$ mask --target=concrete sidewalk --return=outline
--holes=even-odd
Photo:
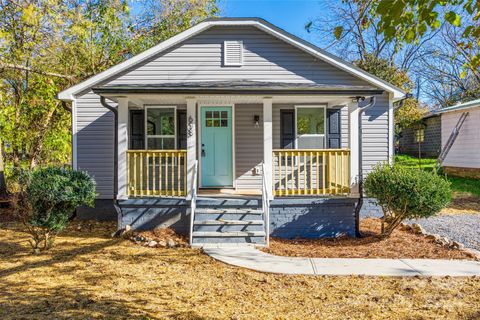
[[[285,274],[318,275],[357,275],[380,276],[480,276],[480,262],[463,260],[406,259],[370,259],[348,258],[303,258],[285,257],[277,256],[265,253],[254,248],[255,247],[207,247],[203,249],[207,254],[218,260],[231,265],[242,267],[262,272]]]

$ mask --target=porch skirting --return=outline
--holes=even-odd
[[[327,238],[336,237],[344,235],[355,237],[355,205],[358,199],[342,198],[276,198],[271,202],[270,211],[270,234],[274,237],[291,239],[296,238],[312,239],[313,238]]]

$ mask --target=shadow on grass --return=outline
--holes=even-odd
[[[111,299],[100,297],[86,290],[74,288],[57,287],[46,290],[40,289],[17,290],[13,291],[12,288],[13,284],[3,281],[0,290],[5,294],[5,298],[0,304],[0,318],[3,319],[153,319],[162,319],[148,314],[140,309],[136,301],[123,301],[116,299]]]
[[[93,244],[92,245],[79,247],[68,251],[63,250],[53,254],[49,259],[28,263],[28,262],[18,266],[8,269],[0,271],[0,278],[2,278],[15,273],[25,271],[29,271],[32,269],[48,266],[69,261],[76,257],[88,254],[119,243],[119,242],[123,240],[117,239],[111,239],[111,240]]]

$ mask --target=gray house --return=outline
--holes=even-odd
[[[441,119],[441,115],[437,113],[431,112],[422,117],[421,123],[410,126],[402,131],[399,138],[399,151],[401,154],[405,154],[416,157],[420,156],[423,158],[436,158],[440,153],[442,145],[441,142],[442,132]]]
[[[90,172],[97,182],[97,208],[81,210],[80,215],[93,214],[98,218],[112,215],[114,202],[118,213],[119,228],[129,225],[139,230],[169,225],[182,233],[189,234],[192,244],[219,243],[249,243],[268,244],[269,235],[290,238],[334,237],[343,234],[355,236],[358,229],[358,212],[362,203],[359,188],[359,176],[377,163],[390,160],[393,155],[393,103],[405,97],[401,90],[260,19],[235,19],[224,18],[206,20],[142,53],[60,93],[59,98],[73,104],[73,168]]]

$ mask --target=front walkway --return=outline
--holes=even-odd
[[[469,276],[480,275],[480,262],[461,260],[406,259],[369,259],[347,258],[304,258],[284,257],[267,254],[252,247],[243,246],[241,247],[205,247],[204,250],[207,254],[216,259],[225,263],[262,272],[286,274],[317,275],[356,275],[379,276]]]

